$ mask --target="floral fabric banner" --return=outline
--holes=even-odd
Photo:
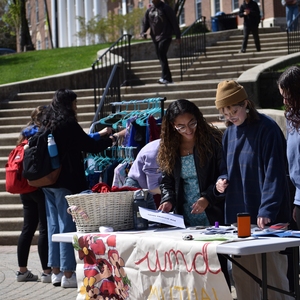
[[[196,241],[187,241],[166,236],[149,236],[136,233],[128,234],[102,234],[87,234],[80,237],[74,236],[73,246],[77,252],[77,269],[78,293],[77,300],[99,299],[112,300],[142,300],[146,299],[153,300],[233,300],[220,267],[216,252],[216,244]]]

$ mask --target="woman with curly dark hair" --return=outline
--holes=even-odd
[[[161,186],[162,198],[160,209],[166,212],[174,210],[175,212],[183,215],[187,226],[206,225],[211,225],[216,221],[223,224],[223,208],[224,200],[214,196],[213,191],[213,187],[219,175],[219,165],[221,161],[222,146],[221,142],[222,138],[222,132],[211,125],[207,123],[201,112],[195,104],[185,99],[181,99],[171,103],[167,110],[162,123],[160,148],[158,154],[158,162],[163,174]]]
[[[173,212],[183,215],[186,226],[195,226],[200,225],[204,226],[215,225],[215,222],[224,223],[224,198],[215,196],[213,192],[214,185],[219,175],[219,166],[221,161],[222,151],[222,132],[211,124],[207,123],[200,110],[194,103],[184,99],[180,99],[170,104],[163,119],[161,130],[161,140],[158,155],[158,163],[162,172],[161,191],[161,203],[158,209],[165,212],[175,211]],[[219,257],[223,273],[230,288],[230,282],[227,267],[227,261],[223,257]]]
[[[85,176],[82,152],[97,153],[104,150],[112,145],[116,138],[112,136],[107,137],[111,132],[111,128],[106,128],[99,132],[98,138],[87,135],[78,123],[76,115],[77,105],[77,96],[73,91],[66,89],[60,89],[55,92],[53,99],[51,103],[46,110],[42,124],[46,129],[50,129],[56,142],[62,168],[59,177],[55,184],[42,188],[45,194],[48,230],[49,246],[49,254],[48,265],[53,269],[52,280],[53,286],[61,286],[65,288],[73,288],[77,286],[76,276],[74,272],[76,268],[76,263],[72,244],[66,243],[53,243],[51,239],[53,234],[77,231],[71,215],[67,213],[68,204],[64,196],[79,193],[88,189],[88,184]]]
[[[296,221],[298,229],[300,226],[300,187],[299,189],[300,181],[300,166],[299,162],[300,152],[300,86],[299,82],[300,78],[300,67],[296,66],[292,66],[285,71],[279,78],[278,83],[279,91],[283,98],[283,102],[285,106],[285,115],[287,122],[287,154],[289,169],[289,175],[292,182],[296,189],[294,199],[293,219]]]

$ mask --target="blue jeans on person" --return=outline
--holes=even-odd
[[[297,4],[295,5],[286,6],[286,15],[287,27],[289,31],[293,31],[295,30],[297,25],[295,23],[290,29],[290,26],[292,22],[297,16],[299,12],[298,6]]]
[[[153,195],[149,192],[148,191],[146,200],[147,204],[147,208],[155,210],[157,209],[154,200]],[[124,186],[128,186],[132,187],[141,188],[138,182],[139,181],[134,180],[133,178],[127,177],[125,180]]]
[[[161,78],[168,81],[169,82],[173,82],[172,79],[171,73],[169,68],[167,54],[169,47],[172,41],[172,38],[168,38],[160,41],[153,41],[155,46],[157,56],[160,62],[162,71],[161,76]]]
[[[64,243],[52,242],[52,235],[54,234],[70,232],[76,232],[76,226],[72,219],[71,215],[67,213],[68,204],[65,196],[71,194],[70,190],[63,188],[43,188],[46,200],[46,209],[48,229],[49,250],[48,259],[48,266],[52,267],[56,267],[63,271],[76,271],[76,263],[73,245],[70,243]]]

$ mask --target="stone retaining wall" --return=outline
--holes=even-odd
[[[87,69],[79,70],[30,80],[1,85],[0,86],[0,102],[12,99],[19,93],[49,91],[53,91],[63,87],[68,88],[73,90],[93,88],[93,82],[92,69],[88,67]],[[154,46],[151,40],[147,42],[139,43],[135,43],[131,45],[131,57],[132,61],[147,60],[157,59],[157,58]],[[229,36],[241,34],[241,30],[236,29],[217,32],[213,32],[206,34],[206,45],[210,46],[216,43],[216,41],[225,40],[229,38]],[[168,52],[168,57],[173,58],[179,57],[179,46],[173,41]],[[98,52],[99,56],[108,49],[104,49]]]

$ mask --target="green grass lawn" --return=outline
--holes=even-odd
[[[112,44],[97,44],[99,45],[62,48],[48,50],[32,51],[0,56],[0,84],[10,83],[25,80],[33,79],[46,76],[67,72],[81,69],[90,68],[92,64],[97,58],[97,51],[108,47]]]

